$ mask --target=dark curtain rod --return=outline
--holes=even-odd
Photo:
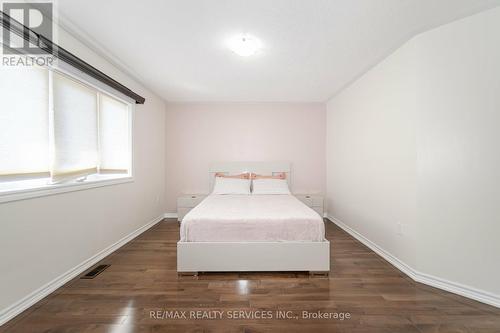
[[[38,34],[14,19],[0,10],[0,20],[5,32],[12,32],[24,39],[26,41],[38,47],[48,54],[52,55],[90,76],[131,98],[135,100],[136,104],[144,104],[145,98],[139,95],[89,64],[81,59],[53,42],[42,35]]]

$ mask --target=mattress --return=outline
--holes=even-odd
[[[313,210],[291,195],[210,195],[188,213],[182,221],[180,231],[180,241],[185,242],[280,242],[290,241],[320,242],[325,240],[325,229],[323,219]]]

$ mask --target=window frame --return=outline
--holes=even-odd
[[[50,177],[41,177],[24,180],[14,181],[19,188],[10,190],[2,190],[2,182],[0,182],[0,204],[2,203],[27,199],[77,191],[106,186],[135,182],[134,171],[134,151],[133,138],[135,118],[135,103],[130,99],[121,96],[122,94],[117,92],[113,93],[111,88],[106,87],[82,72],[64,63],[60,63],[46,68],[48,70],[49,82],[49,93],[48,118],[52,117],[52,109],[53,90],[52,75],[55,72],[90,88],[100,94],[104,94],[127,105],[129,121],[129,129],[128,142],[130,154],[129,169],[127,174],[93,174],[82,180],[76,179],[64,182],[51,182]],[[100,104],[98,101],[97,105],[99,113]],[[53,125],[49,124],[49,131]],[[25,184],[30,187],[21,187]],[[98,143],[99,141],[99,128],[98,130]],[[53,120],[49,119],[49,123]],[[50,150],[54,149],[50,146]]]

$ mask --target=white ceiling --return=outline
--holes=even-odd
[[[249,0],[179,0],[175,1],[149,0],[63,0],[58,2],[61,23],[80,39],[109,59],[168,101],[233,101],[324,102],[417,33],[498,5],[500,0]],[[237,33],[250,33],[261,39],[264,45],[261,54],[247,58],[239,57],[225,47],[226,39]]]

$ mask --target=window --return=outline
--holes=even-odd
[[[53,85],[53,112],[52,116],[53,122],[53,140],[52,179],[57,180],[97,173],[98,165],[97,155],[98,145],[97,99],[99,94],[92,89],[59,74],[54,73],[52,77]]]
[[[20,68],[5,68],[1,70],[0,83],[0,101],[2,105],[0,113],[0,180],[10,179],[23,176],[49,176],[49,143],[48,120],[49,91],[48,82],[48,71],[43,69],[18,67]]]
[[[101,173],[127,173],[130,160],[129,135],[129,116],[127,110],[127,105],[116,100],[111,97],[102,94],[99,99],[100,106],[99,119],[99,165]]]
[[[73,76],[59,71],[44,68],[19,66],[14,68],[0,68],[0,98],[2,105],[0,112],[0,201],[9,201],[8,196],[14,193],[42,190],[47,194],[47,190],[73,186],[78,187],[90,183],[122,179],[131,179],[132,154],[131,149],[131,104]]]

